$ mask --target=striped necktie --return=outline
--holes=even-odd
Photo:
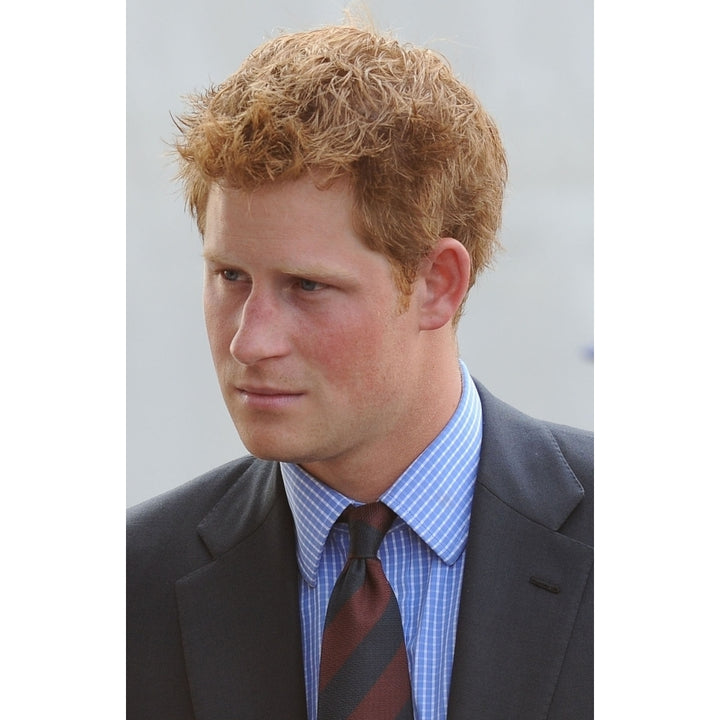
[[[407,655],[398,603],[377,556],[378,549],[395,516],[387,506],[377,503],[348,508],[341,517],[349,522],[350,550],[346,564],[334,587],[328,606],[322,644],[318,709],[318,720],[413,720],[413,709]]]

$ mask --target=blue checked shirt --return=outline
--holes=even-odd
[[[478,466],[482,432],[482,411],[479,397],[465,365],[460,362],[463,388],[458,407],[446,427],[380,498],[398,516],[382,543],[378,555],[399,603],[408,653],[416,720],[442,720],[446,718],[461,587],[473,492]],[[296,528],[298,561],[300,570],[300,606],[306,688],[309,720],[316,720],[320,654],[325,614],[332,589],[344,565],[349,545],[348,525],[335,523],[339,515],[352,501],[307,474],[298,465],[281,463],[281,470]]]

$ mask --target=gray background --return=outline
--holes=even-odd
[[[510,176],[501,237],[505,250],[497,257],[496,267],[478,279],[459,330],[461,353],[473,373],[495,394],[531,415],[590,429],[593,423],[593,8],[590,0],[477,0],[371,0],[365,3],[379,28],[392,30],[401,40],[429,46],[447,56],[456,72],[474,89],[499,125],[509,158]],[[170,113],[183,111],[182,95],[224,80],[256,45],[279,30],[297,30],[341,21],[346,3],[329,0],[250,2],[243,0],[127,0],[127,501],[130,506],[244,453],[217,387],[202,320],[200,239],[185,211],[166,143],[174,137]]]

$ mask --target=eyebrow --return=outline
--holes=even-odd
[[[232,263],[219,255],[213,252],[208,251],[207,247],[203,245],[203,249],[201,255],[204,261],[220,265],[228,265],[232,264]]]
[[[306,266],[287,266],[282,269],[283,274],[294,277],[301,277],[334,280],[351,280],[355,277],[353,272],[343,269],[311,264]]]
[[[319,264],[309,264],[304,266],[296,265],[287,265],[279,267],[279,272],[289,277],[312,278],[319,280],[336,280],[347,281],[355,279],[355,275],[353,271],[337,267],[330,267]],[[203,251],[202,256],[205,262],[220,266],[226,266],[238,269],[242,269],[242,263],[224,257],[214,252]]]

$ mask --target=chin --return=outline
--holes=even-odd
[[[307,461],[307,449],[296,442],[283,441],[276,436],[269,438],[260,436],[256,433],[242,431],[238,429],[240,438],[248,452],[260,459],[265,460],[297,463]]]

